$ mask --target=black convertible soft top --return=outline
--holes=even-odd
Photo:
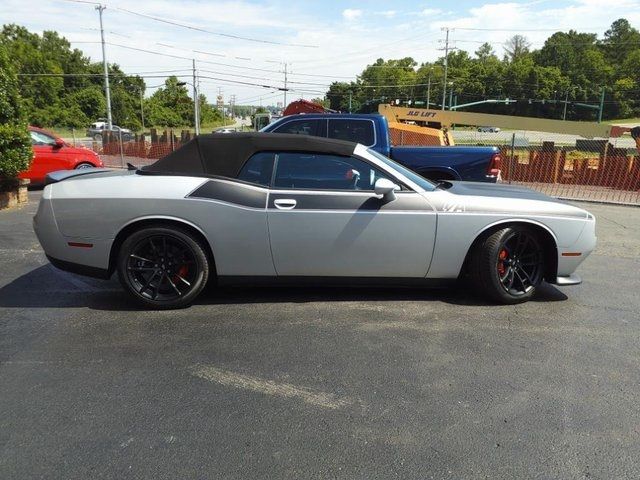
[[[193,175],[203,174],[236,178],[247,159],[257,152],[270,151],[278,151],[320,153],[348,156],[352,154],[357,144],[350,142],[303,135],[250,132],[249,133],[209,134],[199,135],[176,150],[152,164],[142,168],[142,172]]]

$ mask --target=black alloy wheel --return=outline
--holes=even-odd
[[[126,239],[121,248],[118,263],[118,271],[121,283],[132,296],[145,305],[160,309],[175,308],[189,305],[201,291],[207,282],[209,272],[208,259],[200,242],[184,230],[162,227],[139,230]]]
[[[515,226],[502,229],[489,236],[479,246],[474,255],[472,267],[472,273],[476,281],[476,287],[494,300],[508,304],[519,303],[529,300],[544,277],[544,252],[538,236],[534,231],[526,227]]]

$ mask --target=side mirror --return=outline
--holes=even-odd
[[[396,199],[395,190],[399,190],[401,188],[389,180],[385,178],[379,178],[375,183],[374,190],[376,195],[381,195],[384,200],[388,201],[392,201]]]
[[[64,146],[65,144],[65,143],[62,139],[58,138],[56,138],[54,144],[54,148],[60,148]]]

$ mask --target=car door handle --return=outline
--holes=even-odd
[[[297,201],[294,199],[275,199],[274,202],[275,207],[281,210],[290,210],[296,207]]]

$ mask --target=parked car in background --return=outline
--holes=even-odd
[[[499,148],[490,146],[395,146],[391,144],[389,126],[385,116],[378,114],[330,114],[301,114],[286,116],[264,127],[261,131],[271,133],[290,133],[332,138],[360,143],[385,156],[409,168],[425,178],[435,180],[462,180],[495,183],[500,176],[501,158]]]
[[[233,133],[237,132],[235,128],[222,128],[215,130],[214,134],[215,133],[220,133],[222,134]]]
[[[34,153],[34,157],[29,169],[21,173],[19,177],[25,179],[29,179],[33,185],[43,183],[47,174],[54,171],[61,170],[83,169],[104,166],[98,155],[91,150],[85,147],[74,147],[52,133],[46,130],[31,126],[30,125],[29,130]]]
[[[103,137],[104,133],[109,131],[105,122],[99,121],[101,122],[95,122],[91,124],[86,133],[87,136],[97,141],[101,141]],[[112,125],[111,131],[114,136],[118,137],[122,136],[122,140],[127,141],[131,140],[133,138],[133,134],[131,130],[117,126],[118,125]]]
[[[485,126],[480,126],[482,127],[478,127],[477,130],[478,132],[491,133],[498,133],[501,131],[499,127]]]

